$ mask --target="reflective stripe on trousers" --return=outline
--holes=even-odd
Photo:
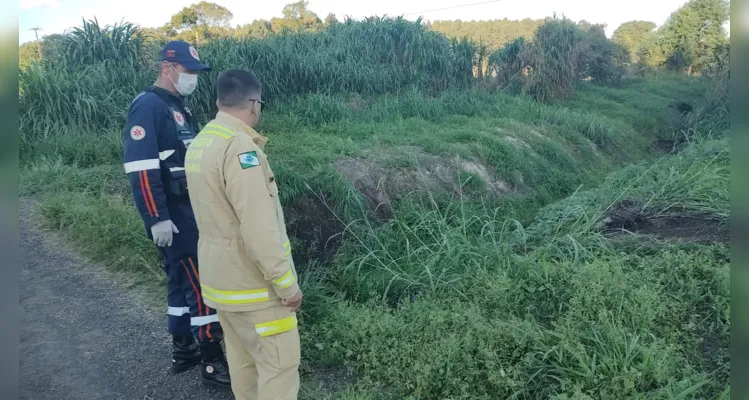
[[[297,319],[295,315],[285,318],[255,325],[255,329],[258,334],[259,335],[264,337],[290,331],[297,327]]]

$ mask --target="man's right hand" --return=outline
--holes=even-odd
[[[302,293],[300,289],[293,297],[286,299],[282,299],[282,304],[290,308],[291,312],[295,312],[300,308],[302,300]]]
[[[151,227],[151,231],[153,238],[154,243],[158,246],[162,247],[167,246],[171,246],[173,239],[173,233],[179,233],[178,229],[171,220],[164,220],[166,221],[161,221],[155,224]]]

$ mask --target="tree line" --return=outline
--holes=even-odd
[[[611,53],[610,62],[642,74],[665,68],[692,74],[718,67],[728,59],[729,43],[723,24],[729,19],[728,0],[691,0],[670,15],[659,29],[653,21],[626,21],[614,31],[611,43],[607,43],[604,31],[605,25],[581,21],[576,24],[589,39],[585,49],[577,49],[592,56],[597,51]],[[282,7],[281,16],[266,20],[260,19],[244,25],[231,26],[232,12],[223,6],[205,1],[193,4],[177,12],[165,26],[154,28],[136,28],[137,32],[152,42],[161,43],[175,39],[185,40],[199,46],[217,38],[261,39],[287,32],[319,32],[332,25],[341,23],[333,13],[329,14],[323,19],[309,9],[307,1],[301,0]],[[519,59],[506,59],[510,53],[520,51],[523,43],[531,43],[540,25],[555,18],[550,17],[543,20],[512,20],[462,21],[458,20],[425,22],[425,26],[430,30],[441,33],[454,40],[470,40],[479,47],[479,75],[489,72],[489,60],[493,51],[493,61],[523,62]],[[19,50],[19,63],[22,68],[41,58],[53,57],[66,36],[82,34],[74,29],[71,33],[46,35],[40,42],[24,43]],[[604,66],[588,66],[594,70]]]

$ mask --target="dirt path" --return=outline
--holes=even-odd
[[[22,259],[20,294],[20,398],[37,400],[112,399],[202,399],[233,399],[230,391],[205,387],[199,379],[199,369],[195,368],[178,375],[171,375],[168,370],[170,363],[170,337],[166,331],[166,317],[160,313],[145,312],[125,289],[118,286],[95,266],[87,265],[64,249],[51,237],[35,228],[31,218],[31,201],[22,200],[20,214],[20,252]]]

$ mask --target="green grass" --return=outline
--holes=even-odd
[[[416,210],[382,230],[362,229],[370,236],[353,240],[346,252],[351,260],[327,272],[327,279],[350,300],[333,302],[324,319],[316,315],[307,338],[310,357],[337,358],[364,376],[365,381],[390,386],[414,398],[718,398],[728,384],[729,304],[730,267],[729,250],[726,244],[701,245],[672,243],[644,238],[634,242],[603,237],[592,224],[570,228],[567,216],[607,207],[612,196],[637,198],[660,211],[675,196],[693,199],[680,213],[726,218],[729,153],[726,140],[702,144],[638,172],[641,179],[630,180],[632,169],[615,173],[600,187],[545,208],[527,229],[500,216],[472,213],[466,218],[460,206],[450,210]],[[704,177],[717,195],[693,180]],[[669,176],[674,184],[662,186],[662,177]],[[621,180],[630,181],[623,190]]]
[[[282,108],[273,106],[263,118],[261,130],[270,136],[268,151],[281,186],[283,203],[288,208],[301,199],[324,199],[346,228],[341,249],[327,264],[308,259],[301,267],[305,303],[301,313],[304,383],[300,398],[353,399],[492,398],[616,399],[727,398],[729,367],[729,260],[727,245],[670,242],[651,237],[602,234],[600,221],[625,198],[644,215],[655,217],[677,214],[728,221],[728,148],[726,140],[703,138],[666,157],[652,152],[648,144],[668,132],[668,99],[701,102],[701,91],[673,84],[670,76],[657,83],[641,81],[619,90],[585,86],[570,100],[545,106],[521,97],[498,94],[450,92],[435,98],[416,93],[375,97],[303,95]],[[148,288],[155,301],[164,295],[159,255],[145,237],[121,168],[120,132],[110,130],[96,134],[69,127],[58,134],[25,138],[22,144],[22,195],[43,197],[41,214],[47,226],[62,231],[84,255],[130,277],[135,288]],[[352,160],[386,177],[385,190],[394,197],[391,221],[372,220],[363,196],[335,165],[342,160]],[[486,170],[467,169],[432,186],[403,171],[437,171],[457,158]],[[487,193],[496,179],[516,189],[497,198]],[[329,386],[339,375],[325,371],[347,368],[356,378]],[[602,94],[620,106],[596,107]],[[639,98],[621,94],[638,90]]]
[[[362,170],[378,169],[364,189],[381,189],[392,196],[394,208],[405,209],[398,204],[411,198],[424,198],[424,193],[411,193],[428,188],[432,193],[432,200],[442,206],[455,202],[454,191],[459,191],[468,207],[479,210],[489,207],[495,213],[528,224],[538,208],[598,182],[622,161],[642,160],[653,156],[648,145],[667,127],[647,116],[665,112],[668,108],[657,93],[654,101],[648,101],[646,92],[624,105],[650,103],[653,108],[637,117],[621,119],[586,110],[594,106],[596,97],[585,94],[596,87],[583,87],[581,98],[545,106],[523,97],[474,91],[449,91],[438,97],[432,97],[416,92],[375,97],[356,95],[307,95],[296,98],[286,107],[271,107],[263,117],[259,130],[270,137],[267,148],[280,183],[282,203],[288,207],[303,199],[321,196],[346,225],[362,218],[366,200],[335,163],[350,160]],[[128,204],[130,197],[126,179],[121,169],[122,139],[118,130],[93,131],[72,125],[47,136],[23,135],[20,152],[22,163],[22,194],[29,195],[70,192],[86,194],[86,201],[116,195]],[[681,77],[683,86],[671,85],[669,94],[677,99],[685,95],[683,87],[700,81]],[[614,98],[620,90],[607,89]],[[498,197],[492,190],[506,188]],[[640,132],[635,126],[648,126]],[[332,118],[329,109],[337,110]],[[699,94],[691,93],[695,102]]]
[[[268,104],[258,129],[270,138],[266,149],[278,179],[305,300],[300,315],[303,352],[301,398],[350,400],[421,399],[727,399],[729,391],[729,250],[725,239],[729,212],[726,77],[719,74],[710,79],[662,73],[646,78],[626,77],[616,89],[580,81],[573,68],[578,29],[567,21],[553,21],[541,28],[529,48],[535,68],[529,76],[506,87],[473,79],[470,68],[482,47],[469,41],[450,41],[420,24],[399,19],[374,18],[333,25],[319,33],[283,34],[260,40],[219,39],[200,47],[200,54],[215,70],[201,76],[198,90],[187,99],[202,124],[214,116],[216,74],[231,67],[250,68],[260,76]],[[73,32],[44,62],[20,73],[21,195],[41,198],[40,215],[46,227],[61,232],[82,254],[115,272],[149,304],[163,306],[164,280],[159,253],[145,236],[122,166],[122,126],[129,101],[153,80],[157,44],[132,34],[131,24],[102,29],[94,21]],[[314,233],[318,228],[333,234],[331,250]],[[674,144],[679,152],[666,156],[651,144]],[[493,57],[491,62],[512,63],[512,57]]]

